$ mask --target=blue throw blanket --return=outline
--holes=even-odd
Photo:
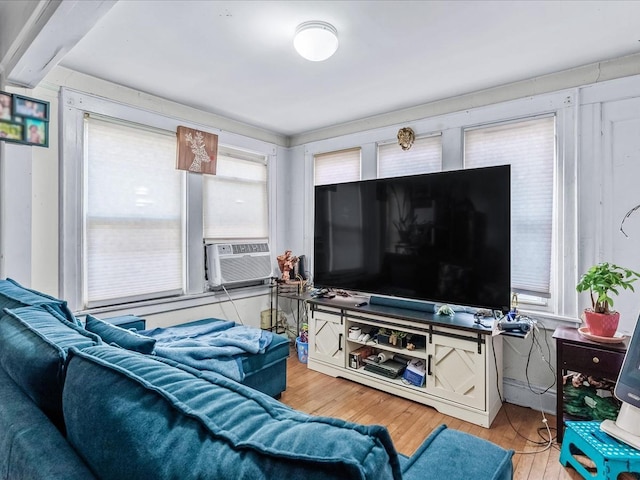
[[[242,354],[262,354],[272,341],[273,334],[267,331],[238,325],[231,321],[223,321],[215,319],[205,320],[183,326],[179,325],[171,327],[145,330],[138,333],[157,339],[154,354],[164,357],[197,369],[213,371],[239,382],[244,381],[244,373],[242,365]]]

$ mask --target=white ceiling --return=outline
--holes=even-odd
[[[61,66],[288,136],[294,135],[471,92],[640,52],[640,1],[291,1],[119,0],[60,62]],[[340,45],[336,54],[326,62],[310,62],[298,56],[291,42],[297,25],[308,20],[324,20],[337,27]]]

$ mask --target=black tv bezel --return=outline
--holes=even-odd
[[[467,172],[494,169],[494,170],[503,169],[507,170],[508,182],[509,214],[508,243],[509,247],[508,254],[509,260],[506,264],[508,266],[509,288],[505,290],[504,301],[499,304],[487,302],[470,303],[462,304],[461,303],[440,298],[414,297],[404,297],[392,294],[385,291],[373,290],[363,291],[343,285],[337,286],[324,283],[318,283],[314,275],[314,286],[320,288],[334,289],[344,290],[350,292],[389,298],[394,299],[408,300],[414,302],[423,302],[429,304],[446,304],[465,307],[476,308],[485,308],[493,310],[503,310],[508,309],[512,293],[511,282],[511,164],[464,169],[449,170],[415,175],[362,180],[358,181],[337,183],[326,185],[319,185],[314,188],[314,230],[317,220],[317,206],[316,204],[318,188],[329,188],[336,186],[347,184],[362,184],[370,182],[388,181],[394,178],[401,180],[407,180],[413,177],[419,177],[434,176]],[[313,252],[314,264],[314,274],[315,274],[316,257],[315,234],[314,235],[314,248]]]

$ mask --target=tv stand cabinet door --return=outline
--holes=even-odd
[[[340,311],[336,309],[335,313],[315,310],[311,310],[311,324],[309,330],[309,358],[314,360],[344,368],[345,368],[345,339],[343,318]]]
[[[470,338],[470,341],[438,335],[434,332],[431,343],[427,347],[429,369],[426,384],[426,390],[429,394],[482,410],[486,409],[485,390],[486,381],[485,376],[485,347],[482,353],[478,353],[478,345],[474,338]]]

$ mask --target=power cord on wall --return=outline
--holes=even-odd
[[[551,433],[551,427],[549,427],[542,403],[542,395],[544,394],[555,385],[555,370],[549,359],[551,355],[550,347],[545,334],[542,334],[545,340],[548,354],[546,359],[536,334],[540,332],[537,324],[540,323],[544,327],[540,322],[532,322],[533,327],[532,331],[532,342],[527,357],[527,361],[525,371],[528,389],[533,393],[537,395],[540,402],[540,410],[544,426],[538,429],[538,433],[543,440],[542,442],[531,439],[521,434],[514,426],[509,416],[505,401],[503,399],[498,380],[499,374],[496,353],[493,349],[494,364],[496,372],[496,386],[499,397],[504,406],[504,410],[507,421],[517,435],[529,442],[539,446],[545,446],[542,449],[533,451],[514,451],[518,454],[535,454],[544,452],[548,450],[552,447],[555,437]],[[530,382],[528,372],[534,343],[538,347],[541,357],[545,362],[553,374],[553,383],[539,392],[534,390]],[[540,432],[546,430],[547,434],[547,439]]]
[[[236,312],[240,324],[244,325],[244,323],[240,314],[232,298],[227,290],[223,283],[222,287],[224,291],[229,299],[230,302],[234,308]]]

